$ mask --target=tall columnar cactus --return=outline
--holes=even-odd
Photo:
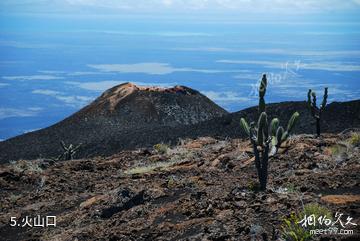
[[[317,99],[316,97],[316,93],[309,89],[308,94],[308,101],[307,101],[311,114],[316,120],[316,132],[318,137],[320,136],[321,132],[321,119],[322,113],[324,110],[327,104],[328,91],[328,87],[324,89],[324,94],[323,98],[322,103],[318,108],[316,103]]]
[[[265,102],[264,98],[266,91],[267,84],[266,75],[263,75],[260,86],[259,91],[259,111],[261,111],[260,115],[258,119],[257,123],[253,122],[249,125],[243,117],[240,121],[242,128],[246,133],[249,137],[252,144],[255,158],[255,166],[257,170],[258,175],[260,184],[260,190],[266,190],[267,181],[268,175],[268,165],[269,155],[275,155],[283,142],[288,138],[290,133],[294,126],[299,116],[298,112],[294,113],[288,123],[286,130],[281,126],[279,124],[279,119],[274,117],[269,126],[267,115],[265,111]]]

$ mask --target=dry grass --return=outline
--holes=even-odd
[[[355,146],[360,146],[360,133],[356,132],[352,132],[354,133],[351,133],[351,137],[348,140],[348,141],[352,146],[357,147]]]
[[[131,168],[123,172],[126,174],[130,175],[147,173],[156,171],[157,170],[167,170],[165,169],[173,165],[178,164],[178,162],[173,161],[170,161],[166,162],[158,162],[151,164],[143,166],[139,166]]]
[[[43,172],[43,169],[39,166],[41,165],[41,161],[36,160],[34,161],[18,160],[20,161],[11,161],[10,164],[10,169],[17,173],[18,173],[39,174]]]

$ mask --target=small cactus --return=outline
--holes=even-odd
[[[275,155],[283,142],[287,139],[295,124],[299,116],[298,112],[294,113],[288,123],[286,130],[281,126],[278,118],[273,118],[269,126],[267,115],[265,111],[265,102],[264,98],[266,91],[266,75],[263,75],[259,90],[259,111],[261,111],[259,118],[257,123],[253,122],[249,126],[245,119],[241,118],[240,122],[241,126],[244,131],[249,137],[252,144],[255,158],[255,164],[258,174],[260,185],[260,190],[266,190],[267,181],[268,173],[268,165],[269,151],[271,155]],[[270,143],[271,145],[271,153],[270,150]]]
[[[67,146],[65,144],[62,140],[60,143],[62,148],[63,148],[64,152],[60,155],[58,156],[56,160],[73,160],[74,156],[77,152],[79,148],[80,148],[82,144],[75,146],[72,144],[71,144]]]
[[[327,86],[324,90],[324,94],[322,102],[322,103],[318,108],[316,102],[317,100],[316,93],[310,89],[309,88],[308,95],[308,99],[307,101],[309,110],[310,110],[312,116],[315,118],[316,122],[316,132],[318,137],[320,136],[321,132],[321,119],[322,113],[324,110],[327,104],[328,93],[328,89]]]

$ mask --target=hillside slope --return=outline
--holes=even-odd
[[[56,157],[61,151],[60,140],[68,144],[77,144],[82,143],[82,156],[94,154],[93,152],[102,153],[102,149],[112,148],[112,142],[118,143],[120,139],[124,149],[131,146],[138,141],[142,143],[147,142],[147,130],[177,127],[181,125],[190,125],[224,115],[228,113],[199,92],[183,86],[176,86],[172,88],[141,87],[130,83],[125,83],[107,90],[98,98],[90,104],[74,114],[60,122],[47,128],[15,137],[0,143],[0,162],[22,158],[31,159],[41,157]],[[131,141],[123,136],[132,136]]]
[[[41,157],[55,157],[62,153],[60,141],[63,141],[67,144],[75,144],[83,143],[76,157],[91,157],[101,155],[110,155],[122,150],[144,147],[148,147],[161,142],[172,144],[176,144],[180,138],[195,138],[203,136],[208,136],[224,138],[229,137],[245,137],[239,125],[240,118],[245,117],[249,122],[257,120],[258,112],[256,107],[250,108],[230,114],[198,92],[189,88],[180,86],[168,89],[140,87],[127,83],[108,90],[92,103],[73,115],[50,127],[13,138],[0,143],[0,163],[21,159],[35,159]],[[345,102],[335,102],[328,105],[323,115],[322,122],[322,131],[328,133],[337,133],[349,128],[360,128],[360,100]],[[279,117],[282,126],[286,126],[293,112],[298,111],[300,115],[299,121],[295,128],[294,133],[314,133],[314,121],[307,108],[306,102],[284,102],[266,105],[269,117]]]

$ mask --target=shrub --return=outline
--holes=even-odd
[[[301,219],[299,219],[299,218],[296,214],[292,213],[289,218],[284,218],[282,228],[282,237],[287,241],[305,241],[310,239],[311,237],[310,232],[303,228],[299,223]]]
[[[353,146],[359,146],[360,144],[360,133],[357,132],[353,132],[351,135],[350,140],[349,138],[349,143]]]
[[[39,166],[42,164],[38,161],[32,161],[20,160],[18,161],[10,161],[10,167],[14,172],[21,173],[34,174],[38,174],[43,172],[43,169]]]
[[[313,237],[309,230],[316,229],[326,228],[326,225],[324,223],[320,224],[319,219],[320,217],[325,219],[332,220],[332,214],[327,208],[322,206],[318,204],[307,204],[301,212],[297,213],[291,213],[289,217],[284,218],[282,226],[282,236],[285,240],[290,241],[304,241],[309,240]],[[309,215],[313,217],[315,221],[315,225],[307,226],[302,226],[302,222],[304,218],[309,217]]]
[[[347,151],[347,147],[343,145],[337,144],[334,145],[330,147],[330,151],[333,156],[337,156],[342,154]]]
[[[163,143],[160,143],[153,146],[153,147],[156,152],[160,154],[166,154],[168,152],[169,148],[169,146]]]
[[[326,218],[332,219],[332,215],[331,211],[327,209],[327,208],[316,203],[312,203],[304,206],[304,209],[302,213],[302,218],[306,215],[307,217],[311,215],[314,215],[316,220],[320,217],[322,217],[326,216]],[[318,221],[315,226],[312,227],[312,229],[316,229],[320,228],[325,227],[325,225],[321,225]]]

